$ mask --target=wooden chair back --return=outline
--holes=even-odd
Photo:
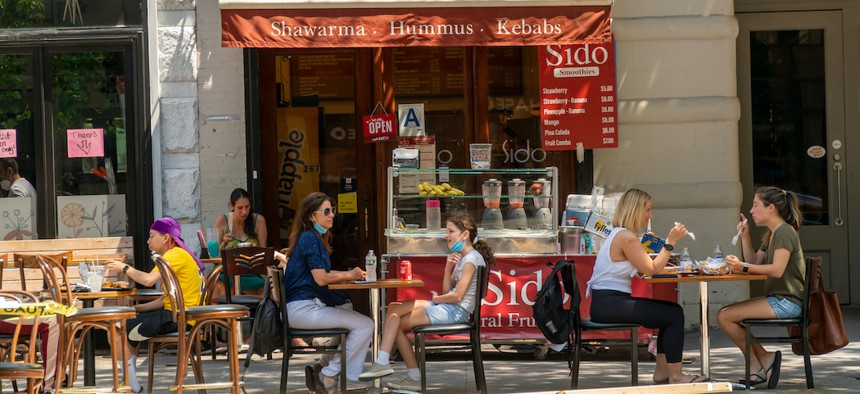
[[[222,251],[223,279],[225,289],[230,288],[230,291],[225,291],[226,303],[232,303],[231,296],[239,293],[239,280],[233,280],[233,286],[231,288],[229,278],[233,278],[243,275],[267,275],[267,267],[275,265],[274,254],[274,249],[269,247],[250,246],[246,247],[238,247],[226,249]]]
[[[20,287],[21,290],[28,291],[26,274],[25,269],[35,269],[39,268],[39,264],[37,260],[37,256],[41,256],[55,261],[65,269],[72,258],[72,251],[62,251],[64,252],[42,253],[14,253],[11,263],[12,268],[17,268],[19,273]],[[0,269],[0,289],[2,289],[4,280],[3,275],[4,270]],[[1,260],[0,267],[5,267]]]
[[[38,343],[37,340],[38,330],[34,328],[30,330],[29,335],[21,335],[23,325],[32,325],[32,327],[38,327],[41,316],[37,313],[30,315],[4,315],[0,314],[0,321],[4,321],[8,323],[15,324],[15,328],[12,334],[9,350],[13,352],[17,349],[18,345],[23,343],[32,344]],[[0,290],[0,297],[4,302],[31,303],[36,303],[39,301],[36,295],[26,291],[16,290]],[[36,346],[27,346],[28,350],[24,355],[23,359],[17,361],[14,353],[9,359],[9,363],[20,363],[29,364],[36,363],[36,356],[35,352]]]
[[[70,305],[73,301],[71,290],[68,285],[68,278],[66,270],[57,260],[41,256],[37,256],[36,258],[46,283],[46,289],[50,294],[53,301],[65,305]]]

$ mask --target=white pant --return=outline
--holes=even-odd
[[[346,341],[346,375],[348,380],[357,381],[363,369],[363,364],[367,355],[373,333],[373,323],[370,318],[352,310],[327,306],[317,299],[288,302],[287,307],[291,328],[307,329],[344,328],[349,330]],[[329,364],[322,369],[322,373],[326,376],[335,377],[341,372],[341,360],[339,354],[332,358]]]

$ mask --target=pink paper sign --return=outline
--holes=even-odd
[[[67,129],[67,136],[68,158],[88,157],[104,157],[104,129]]]
[[[17,157],[17,146],[16,129],[2,129],[0,132],[0,158]]]

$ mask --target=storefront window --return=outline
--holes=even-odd
[[[3,0],[3,14],[0,18],[0,26],[7,28],[67,27],[96,26],[125,26],[142,25],[142,11],[143,3],[139,0]]]

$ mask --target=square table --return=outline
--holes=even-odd
[[[730,273],[721,275],[689,274],[679,274],[678,277],[670,278],[658,278],[646,277],[642,279],[647,283],[675,283],[698,282],[699,286],[700,310],[700,330],[701,374],[710,376],[709,369],[710,344],[709,339],[709,300],[708,283],[712,282],[733,281],[744,281],[763,280],[767,279],[767,275],[757,274]]]

